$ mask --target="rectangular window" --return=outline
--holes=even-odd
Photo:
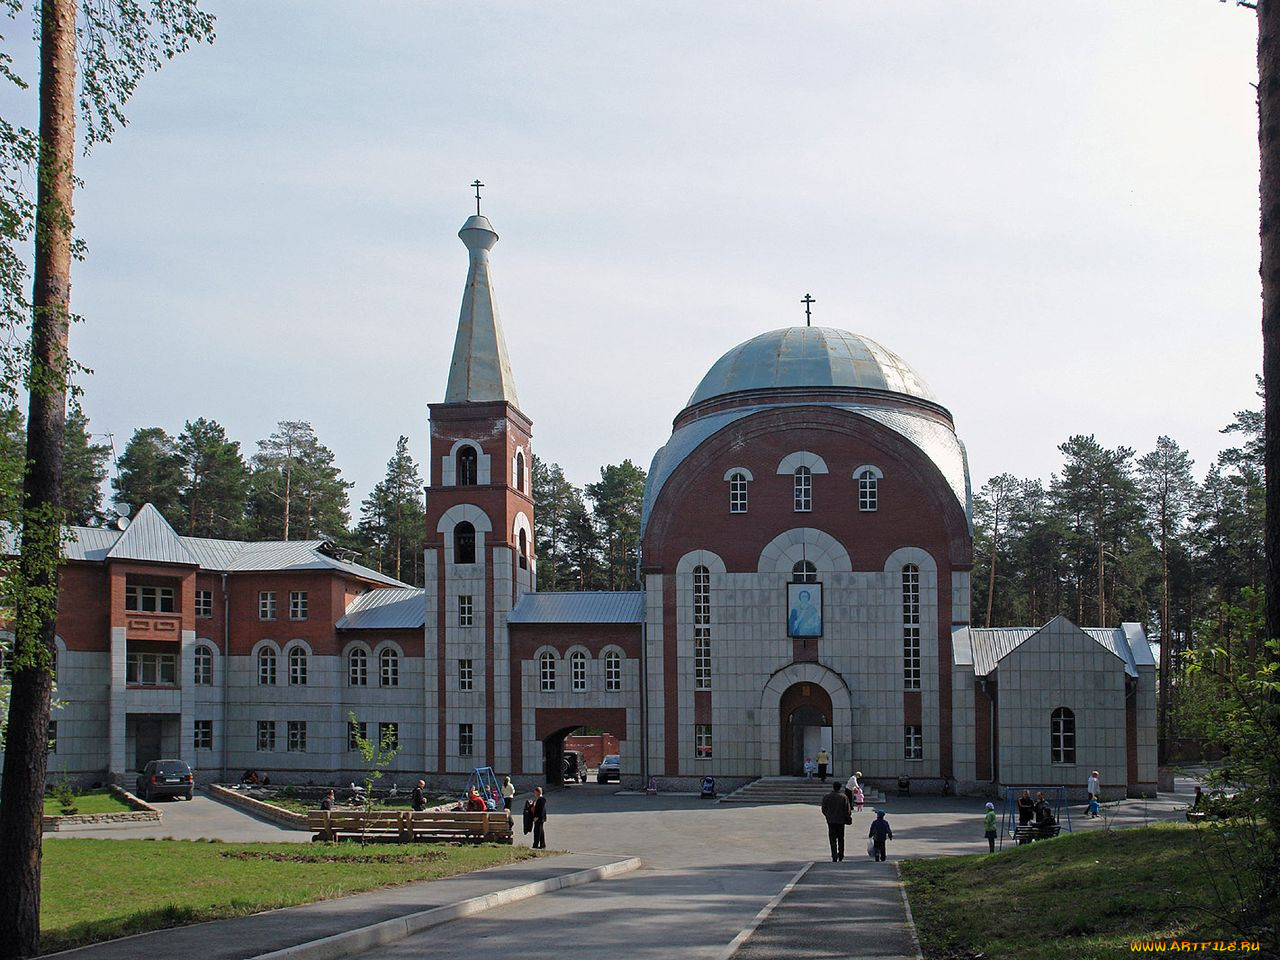
[[[175,654],[128,653],[126,657],[126,683],[137,685],[176,685],[176,674],[177,660]]]
[[[922,728],[917,725],[905,725],[904,730],[904,760],[923,760]]]
[[[48,752],[52,754],[57,752],[57,721],[48,721],[47,732]]]
[[[125,610],[143,612],[174,612],[174,592],[173,588],[149,586],[126,585],[125,594]]]
[[[580,653],[576,653],[570,658],[571,670],[571,689],[578,692],[585,691],[587,686],[586,677],[586,659],[584,655]]]
[[[213,750],[213,720],[196,720],[194,723],[194,738],[193,745],[196,750]]]
[[[274,751],[276,740],[276,725],[275,721],[263,720],[257,721],[257,751]]]
[[[812,508],[812,474],[810,468],[802,466],[796,468],[794,476],[794,512],[810,512]]]
[[[920,577],[918,568],[914,564],[903,567],[902,578],[903,656],[904,689],[915,690],[921,689],[921,639],[920,616]]]
[[[876,512],[878,504],[878,488],[877,477],[869,470],[864,470],[859,476],[859,509],[863,512]]]
[[[712,758],[712,724],[695,724],[695,759],[700,760],[708,760]]]
[[[461,627],[469,627],[474,625],[473,600],[473,595],[460,595],[458,599],[459,605],[459,618],[458,625]]]
[[[259,591],[259,619],[265,621],[271,621],[276,619],[276,593],[273,591]]]
[[[556,661],[554,655],[548,652],[540,656],[540,687],[542,692],[551,692],[556,690]]]
[[[289,618],[293,621],[305,621],[308,617],[308,595],[307,591],[290,591],[290,609]]]
[[[458,678],[459,690],[464,691],[469,691],[474,689],[474,672],[472,659],[460,659],[458,662]]]
[[[711,690],[711,647],[708,627],[695,627],[695,690]]]
[[[748,508],[747,483],[745,475],[741,473],[734,473],[730,479],[730,513],[746,513]]]
[[[390,649],[383,649],[380,654],[379,660],[380,668],[380,685],[384,687],[391,687],[398,686],[399,674],[399,658],[395,651]]]
[[[212,654],[209,647],[202,645],[197,647],[194,653],[194,670],[193,683],[197,685],[212,685],[213,681],[212,660]]]
[[[378,723],[378,731],[379,743],[384,746],[384,749],[398,749],[399,745],[398,736],[398,723],[394,722]]]
[[[196,618],[211,618],[213,615],[213,609],[212,590],[197,590],[195,592],[194,606],[195,614]]]
[[[469,723],[465,723],[458,726],[458,738],[459,756],[465,757],[469,757],[473,755],[473,725]]]
[[[367,723],[363,722],[352,722],[348,721],[348,751],[359,751],[360,747],[359,740],[367,740]]]
[[[614,652],[609,652],[605,658],[605,679],[607,691],[620,691],[622,687],[621,666],[621,656]]]
[[[1075,764],[1076,758],[1074,714],[1065,708],[1059,708],[1052,713],[1051,720],[1051,763],[1058,764]]]
[[[305,721],[298,721],[292,720],[287,722],[287,751],[292,752],[305,752],[307,748],[307,726]]]

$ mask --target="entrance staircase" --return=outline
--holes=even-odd
[[[805,804],[820,805],[824,795],[831,791],[832,780],[823,782],[816,778],[776,776],[759,778],[745,785],[732,793],[720,798],[721,803],[784,804]],[[872,807],[885,801],[882,792],[864,788],[864,807]],[[843,783],[845,778],[840,778],[837,782]]]

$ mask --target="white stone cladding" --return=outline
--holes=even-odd
[[[1112,796],[1127,783],[1126,756],[1125,671],[1119,658],[1066,620],[1058,617],[1000,660],[996,671],[999,705],[1000,781],[1006,785],[1062,786],[1083,790],[1090,770],[1099,770],[1105,792]],[[1075,764],[1051,763],[1050,740],[1051,712],[1062,706],[1074,713],[1076,737]]]
[[[110,745],[109,705],[110,675],[110,655],[105,652],[66,651],[65,646],[59,641],[55,696],[55,703],[60,704],[51,711],[51,720],[57,723],[57,750],[49,755],[49,773],[54,776],[66,776],[74,780],[103,778]]]

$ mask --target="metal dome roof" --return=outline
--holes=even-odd
[[[793,326],[767,332],[738,345],[723,355],[710,369],[689,399],[688,407],[716,397],[743,391],[795,387],[851,387],[901,394],[937,403],[937,399],[925,381],[900,357],[874,341],[847,331],[828,327]]]

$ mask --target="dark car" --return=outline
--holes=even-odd
[[[137,778],[135,795],[147,802],[160,797],[184,797],[188,800],[193,799],[194,785],[194,778],[192,770],[186,762],[174,758],[149,761]]]
[[[571,782],[575,781],[583,783],[587,782],[587,770],[585,759],[580,751],[572,750],[567,750],[563,752],[562,771],[562,777],[564,782]]]
[[[597,783],[605,783],[611,780],[620,782],[620,755],[606,755],[602,760],[597,770]]]

